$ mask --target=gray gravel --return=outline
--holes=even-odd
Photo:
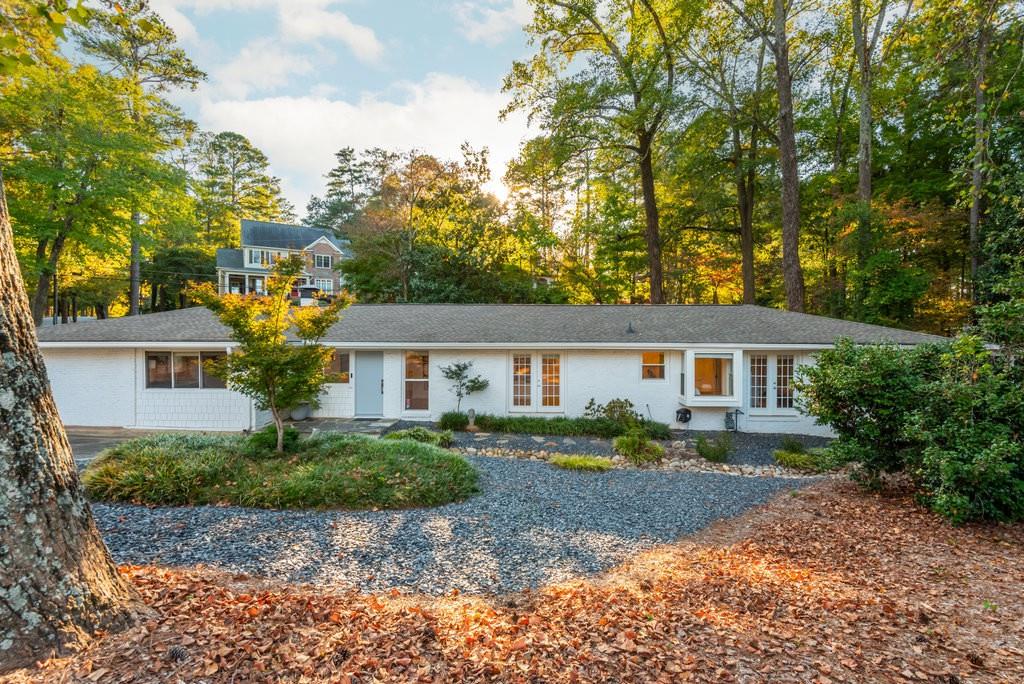
[[[734,449],[727,459],[727,463],[738,465],[776,465],[773,452],[780,448],[782,441],[787,437],[798,440],[808,448],[822,447],[830,444],[831,438],[797,435],[732,432],[726,433],[715,431],[681,431],[680,436],[690,441],[696,440],[698,436],[703,435],[710,439],[714,439],[723,434],[730,434]]]
[[[677,473],[619,470],[602,473],[579,473],[560,470],[541,462],[471,456],[481,475],[482,494],[464,502],[431,509],[367,512],[298,512],[219,507],[150,508],[130,505],[93,504],[96,520],[114,557],[120,563],[178,565],[206,564],[226,570],[283,579],[353,587],[370,592],[394,587],[439,595],[456,588],[465,593],[486,594],[518,590],[598,572],[617,564],[640,551],[699,530],[719,518],[734,516],[782,491],[798,487],[802,481],[695,473]]]

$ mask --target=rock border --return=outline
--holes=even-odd
[[[665,444],[665,456],[658,462],[640,466],[632,464],[621,455],[615,454],[609,457],[615,469],[675,472],[699,472],[716,473],[744,477],[760,477],[806,479],[818,479],[830,477],[832,473],[819,474],[790,469],[779,465],[758,465],[719,463],[710,462],[700,457],[685,441],[675,441]],[[539,449],[528,450],[492,447],[452,447],[451,451],[470,456],[486,456],[547,462],[555,457],[566,456],[564,452]],[[593,456],[590,454],[580,454],[586,456]]]

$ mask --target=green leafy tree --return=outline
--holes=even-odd
[[[238,346],[221,360],[209,362],[211,372],[224,379],[229,388],[253,398],[259,410],[270,410],[277,433],[276,452],[283,452],[285,432],[284,418],[287,411],[302,403],[319,406],[319,397],[328,378],[324,370],[331,358],[332,350],[319,344],[319,340],[339,318],[339,313],[349,302],[340,296],[327,306],[292,306],[289,298],[294,283],[305,267],[305,260],[298,254],[277,262],[267,280],[266,296],[228,294],[218,295],[213,283],[201,283],[191,290],[192,296],[210,309],[230,331]]]
[[[235,132],[222,132],[214,135],[201,135],[195,145],[198,158],[196,179],[193,185],[196,192],[200,223],[207,233],[231,244],[237,243],[239,219],[289,222],[295,220],[293,208],[281,193],[280,180],[270,174],[268,158],[245,137]]]
[[[145,282],[149,283],[151,292],[151,302],[150,307],[152,311],[163,311],[184,308],[189,304],[187,293],[191,283],[208,281],[213,282],[216,276],[215,259],[205,250],[195,247],[184,247],[179,246],[156,248],[149,260],[143,264],[142,275]]]
[[[503,87],[514,95],[508,111],[524,108],[541,121],[541,126],[578,153],[613,148],[628,156],[639,174],[643,202],[651,303],[664,303],[660,222],[655,173],[655,160],[658,138],[676,105],[676,42],[683,39],[691,21],[697,16],[704,3],[663,3],[652,0],[611,3],[605,6],[592,0],[533,0],[533,21],[525,28],[539,51],[528,61],[514,63]]]
[[[489,381],[480,375],[471,375],[473,362],[456,362],[440,368],[443,377],[452,383],[449,389],[457,397],[457,405],[456,412],[461,411],[461,401],[472,394],[484,391],[489,385]]]
[[[146,127],[150,136],[166,140],[167,131],[178,128],[177,123],[165,121],[169,116],[174,119],[181,118],[175,109],[159,99],[160,95],[174,88],[194,89],[206,76],[176,44],[176,34],[150,6],[148,0],[101,0],[100,9],[94,11],[91,23],[75,30],[78,44],[85,53],[112,67],[125,85],[123,96],[130,116],[137,125]],[[129,306],[131,315],[139,313],[142,257],[144,187],[135,197],[135,207],[132,212],[133,231],[130,243]]]
[[[180,185],[180,180],[171,168],[156,158],[160,146],[129,117],[120,105],[121,80],[102,74],[93,66],[71,66],[55,57],[49,65],[28,67],[8,86],[0,103],[0,127],[5,133],[7,153],[3,157],[7,167],[11,207],[16,223],[16,237],[28,247],[23,254],[26,272],[36,277],[32,303],[33,319],[39,323],[46,309],[51,279],[68,247],[113,251],[126,243],[132,229],[128,221],[137,196],[157,184]]]

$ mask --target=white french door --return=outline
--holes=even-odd
[[[747,366],[748,390],[748,406],[752,414],[786,414],[795,412],[796,408],[795,402],[794,375],[797,360],[795,355],[784,353],[752,353],[749,357]]]
[[[563,408],[563,374],[561,354],[546,352],[513,352],[511,356],[510,401],[510,411],[527,413],[540,412],[561,412]]]

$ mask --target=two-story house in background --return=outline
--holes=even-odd
[[[306,268],[296,288],[308,292],[314,289],[327,296],[340,292],[343,281],[335,268],[340,261],[350,256],[347,241],[336,236],[329,230],[315,227],[242,219],[240,248],[220,248],[216,254],[216,267],[219,293],[265,293],[266,278],[275,261],[293,254],[305,254]],[[306,292],[300,292],[298,296],[304,296]]]

